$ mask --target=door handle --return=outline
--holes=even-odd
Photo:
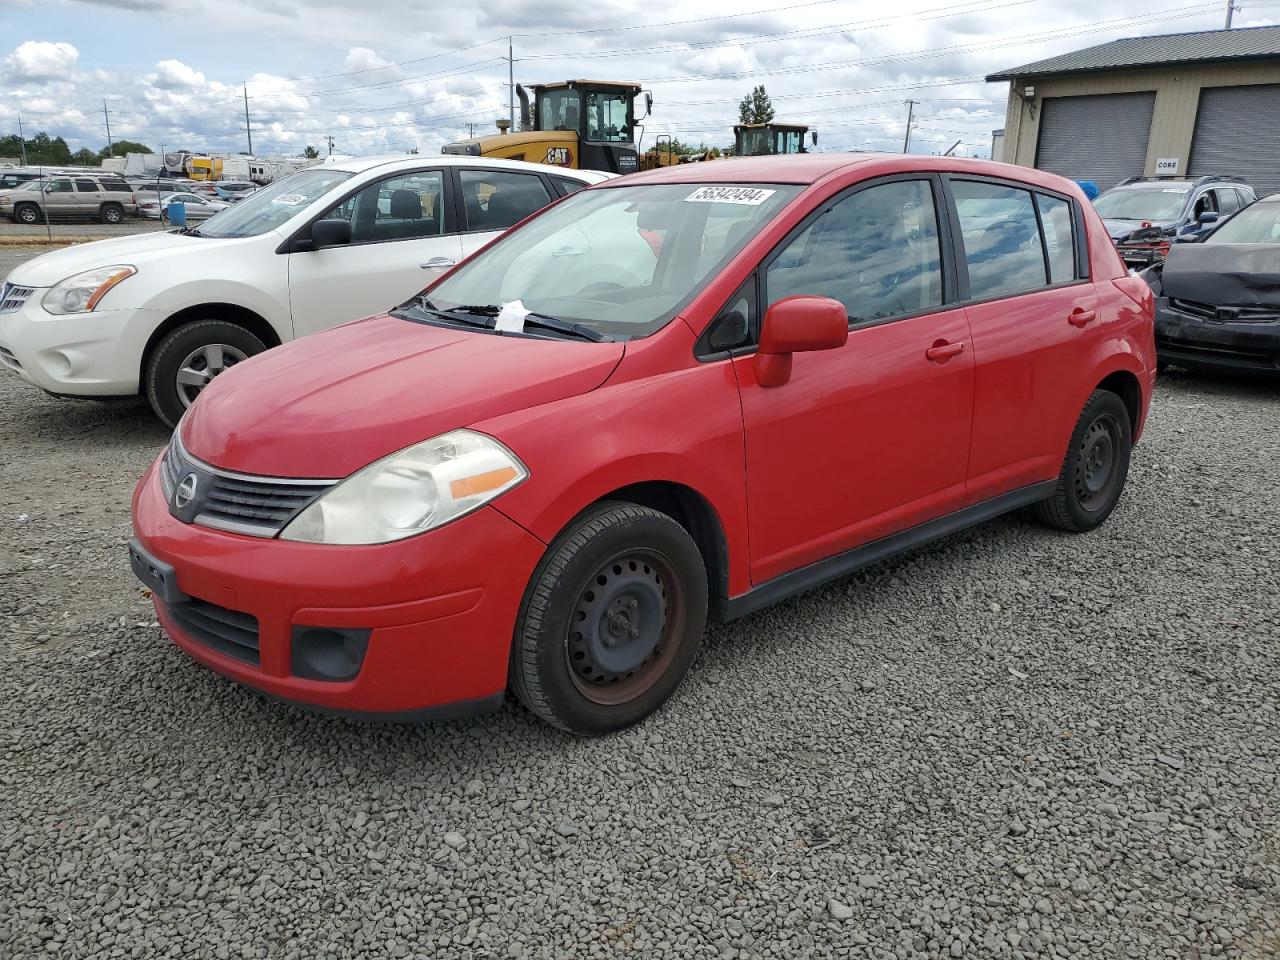
[[[452,267],[456,265],[458,261],[447,257],[433,257],[420,264],[420,268],[425,269],[444,269]]]
[[[965,342],[948,342],[944,340],[937,340],[926,352],[926,358],[933,362],[941,364],[945,363],[955,356],[961,353],[965,348]]]
[[[1071,313],[1068,318],[1068,321],[1077,328],[1082,328],[1092,321],[1096,318],[1096,310],[1087,310],[1077,307]]]

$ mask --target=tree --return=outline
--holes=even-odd
[[[307,145],[304,150],[302,156],[307,159],[312,160],[319,158],[319,151],[312,145]]]
[[[72,159],[69,147],[61,137],[51,138],[44,132],[40,132],[25,141],[27,163],[34,165],[69,165]],[[23,143],[17,135],[0,138],[0,156],[19,158],[23,155]]]
[[[419,153],[419,149],[417,147],[413,147],[407,150],[407,154],[413,155],[417,155]]]
[[[763,85],[755,86],[751,93],[740,101],[739,107],[740,123],[745,124],[753,124],[768,123],[774,119],[775,112],[770,99]]]
[[[118,140],[113,143],[112,148],[104,147],[98,152],[97,157],[101,159],[111,156],[123,157],[130,153],[149,154],[153,153],[152,149],[144,144],[127,140]]]
[[[81,148],[72,155],[72,161],[77,165],[90,165],[97,164],[99,159],[98,155],[88,148]]]

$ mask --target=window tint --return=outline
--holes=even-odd
[[[1221,215],[1225,217],[1239,209],[1239,202],[1237,198],[1236,193],[1233,189],[1225,188],[1221,188],[1214,191],[1217,196],[1218,209]]]
[[[1036,200],[1039,210],[1048,259],[1051,283],[1067,282],[1075,278],[1075,264],[1072,208],[1068,201],[1042,194],[1036,194]]]
[[[132,188],[126,183],[118,181],[109,181],[102,181],[102,185],[107,191],[114,192],[131,192]]]
[[[353,244],[370,243],[410,239],[441,235],[444,230],[443,176],[441,171],[420,171],[388,179],[369,185],[327,212],[323,219],[350,220]]]
[[[957,180],[951,183],[963,237],[972,299],[983,299],[1012,295],[1041,287],[1046,284],[1045,262],[1031,193],[1026,190],[991,183]]]
[[[459,171],[463,202],[469,230],[474,231],[504,230],[546,205],[551,199],[540,177],[532,174],[519,174],[495,171],[463,169]]]
[[[76,180],[75,185],[78,192],[93,193],[98,191],[98,186],[93,180]]]
[[[559,196],[566,196],[584,188],[587,184],[574,180],[558,177],[552,177],[551,180],[555,189]]]
[[[791,295],[816,295],[830,297],[844,304],[852,322],[912,314],[942,305],[942,278],[936,213],[928,181],[891,182],[865,189],[840,200],[788,244],[771,263],[766,274],[766,288],[769,304]]]

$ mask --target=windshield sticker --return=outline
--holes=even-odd
[[[725,203],[756,206],[761,204],[775,193],[775,190],[750,187],[724,186],[708,186],[697,189],[683,201],[686,202]]]
[[[292,193],[290,194],[285,194],[273,199],[272,203],[293,206],[299,205],[307,202],[307,198],[301,194]]]

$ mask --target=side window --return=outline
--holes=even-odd
[[[55,180],[50,182],[47,188],[47,193],[72,193],[72,184],[70,180]]]
[[[562,197],[572,194],[584,188],[587,184],[578,181],[560,177],[552,177],[551,181],[558,195]]]
[[[1216,195],[1217,199],[1218,209],[1223,218],[1235,212],[1239,209],[1239,204],[1235,190],[1228,188],[1220,188],[1213,191]]]
[[[351,221],[353,244],[371,243],[439,236],[444,230],[443,173],[435,170],[410,173],[371,184],[326,213],[323,219],[342,219]]]
[[[793,295],[816,295],[834,298],[845,305],[852,323],[922,312],[942,305],[942,276],[936,211],[929,181],[909,180],[873,186],[847,196],[817,218],[777,254],[768,267],[765,280],[768,304]]]
[[[536,175],[484,170],[461,169],[459,173],[463,203],[468,229],[472,231],[504,230],[548,204],[551,199],[540,177]]]
[[[1071,205],[1068,201],[1043,194],[1037,194],[1035,199],[1038,206],[1048,260],[1050,283],[1061,283],[1075,279],[1075,255]]]
[[[109,192],[131,192],[131,189],[127,183],[109,180],[103,182],[102,186]]]
[[[1047,281],[1044,256],[1030,190],[984,182],[953,180],[952,188],[963,238],[970,285],[970,297],[976,300],[1015,295],[1045,286]]]
[[[94,193],[98,192],[99,187],[94,181],[77,179],[75,182],[76,190],[83,193]]]
[[[1192,214],[1193,219],[1198,218],[1201,213],[1206,212],[1212,212],[1217,210],[1215,199],[1212,191],[1207,190],[1197,198],[1195,202]]]

